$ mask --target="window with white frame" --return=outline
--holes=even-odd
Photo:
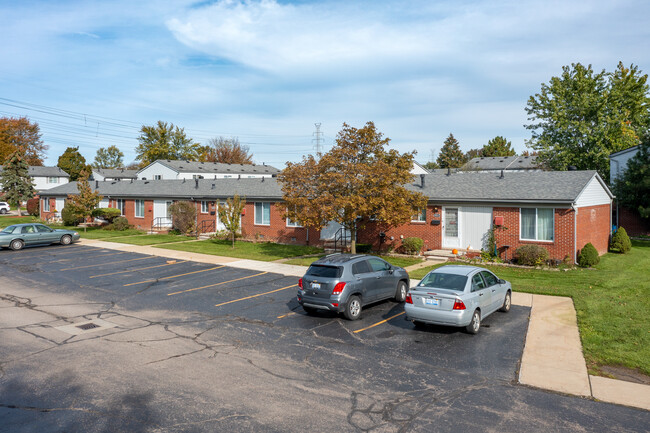
[[[135,200],[135,217],[140,218],[144,218],[144,200]]]
[[[44,198],[43,199],[43,211],[45,212],[49,212],[50,210],[50,199],[46,197]]]
[[[419,209],[417,213],[412,216],[412,222],[426,222],[426,206],[425,208]]]
[[[286,226],[289,227],[302,227],[301,223],[292,220],[288,217],[287,216],[286,222]]]
[[[270,202],[255,202],[255,225],[270,225]]]
[[[520,208],[520,239],[524,240],[547,241],[554,241],[554,208]]]
[[[47,183],[51,184],[55,184],[59,183],[59,178],[57,177],[48,177],[47,182]]]
[[[154,180],[162,180],[162,175],[158,174],[154,175]]]
[[[210,207],[209,205],[209,201],[201,201],[201,213],[209,213]]]

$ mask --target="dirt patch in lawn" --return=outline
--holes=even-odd
[[[616,379],[622,380],[630,382],[643,384],[646,385],[650,385],[650,376],[645,375],[634,369],[618,366],[602,366],[600,368],[601,372]]]

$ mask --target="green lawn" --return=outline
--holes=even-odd
[[[39,219],[31,216],[20,216],[22,217],[4,215],[0,215],[0,229],[9,226],[9,225],[26,223],[41,222]]]
[[[161,248],[216,255],[222,256],[265,261],[272,261],[284,258],[319,253],[322,249],[308,246],[290,245],[285,245],[270,243],[257,243],[237,241],[234,250],[231,246],[231,242],[226,240],[205,240],[201,241],[179,244],[175,244],[160,246]]]
[[[573,297],[584,352],[590,372],[599,374],[601,366],[607,365],[628,367],[650,376],[650,331],[648,331],[648,318],[650,314],[650,241],[633,241],[633,247],[630,253],[623,255],[609,253],[601,257],[600,263],[593,269],[580,269],[563,272],[524,269],[494,266],[485,266],[502,278],[511,282],[515,291],[531,293]],[[417,270],[409,274],[414,279],[419,279],[438,265]]]
[[[413,257],[404,257],[382,256],[378,256],[395,266],[405,267],[421,262],[422,260],[421,258]],[[312,257],[298,258],[294,259],[283,262],[283,263],[297,265],[309,266],[312,263],[320,258],[325,256],[324,254],[317,256]]]
[[[136,245],[154,245],[158,244],[191,241],[195,240],[195,238],[186,236],[165,234],[152,234],[150,235],[144,234],[133,236],[112,237],[103,238],[103,240],[110,242],[122,243]]]

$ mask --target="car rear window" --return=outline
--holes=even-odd
[[[5,233],[13,233],[13,232],[16,227],[17,226],[9,226],[5,228],[0,232]]]
[[[307,271],[307,275],[318,277],[331,278],[337,278],[341,276],[342,272],[342,268],[334,266],[320,265],[311,265]]]
[[[430,273],[417,285],[420,286],[431,287],[459,291],[464,291],[467,281],[467,276],[454,274],[438,273]]]

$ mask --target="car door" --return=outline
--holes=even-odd
[[[21,237],[24,241],[26,245],[33,245],[41,243],[40,238],[40,234],[38,233],[33,225],[26,225],[21,228]]]
[[[373,272],[375,279],[376,292],[377,294],[376,299],[384,299],[393,296],[395,292],[397,284],[394,282],[395,278],[393,275],[390,264],[379,258],[373,257],[368,259],[368,262]]]
[[[491,290],[485,286],[486,284],[480,272],[476,272],[472,277],[471,282],[471,292],[476,296],[476,300],[481,310],[481,317],[484,317],[490,314],[491,310]]]
[[[375,276],[367,260],[362,260],[352,265],[352,272],[355,277],[357,286],[361,289],[363,301],[365,303],[373,302],[376,298],[377,295],[374,289],[375,284]]]
[[[59,241],[59,235],[52,229],[44,225],[40,224],[36,224],[35,227],[40,236],[40,241],[44,243],[51,243]]]
[[[491,301],[491,311],[494,311],[501,307],[503,303],[505,295],[505,292],[503,288],[499,283],[499,279],[495,275],[488,271],[481,271],[481,275],[482,275],[487,287],[490,291]]]

